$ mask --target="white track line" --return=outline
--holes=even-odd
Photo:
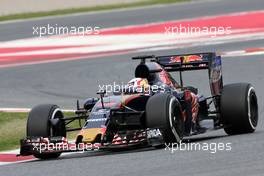
[[[30,112],[31,109],[29,108],[0,108],[0,112]],[[75,110],[66,109],[62,109],[63,112],[75,112]]]

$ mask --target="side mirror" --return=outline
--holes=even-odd
[[[88,98],[87,100],[86,98],[84,105],[84,109],[88,110],[92,109],[99,99],[97,98]]]

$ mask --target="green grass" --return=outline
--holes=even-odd
[[[18,148],[19,144],[19,140],[25,136],[26,119],[27,115],[26,113],[4,113],[0,112],[0,151],[5,150]]]
[[[69,14],[85,12],[98,11],[105,10],[109,10],[123,8],[127,8],[143,6],[159,4],[175,3],[178,2],[187,1],[185,0],[145,0],[143,1],[131,3],[123,3],[108,5],[103,5],[91,7],[74,8],[70,9],[58,10],[42,12],[25,13],[9,15],[4,16],[0,16],[0,21],[12,20],[23,19],[34,18],[39,17],[52,16]]]
[[[26,124],[28,113],[12,113],[0,112],[0,151],[7,150],[15,149],[19,148],[19,141],[26,136]],[[67,138],[71,140],[74,139],[78,131],[73,132],[67,133]],[[72,122],[71,127],[77,127],[78,123],[77,121],[73,123]],[[74,114],[72,113],[65,113],[64,112],[65,116],[70,116]]]

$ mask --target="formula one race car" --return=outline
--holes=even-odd
[[[72,117],[64,117],[64,115],[57,105],[50,104],[40,105],[33,108],[29,114],[27,124],[27,137],[21,140],[21,144],[20,155],[33,155],[38,158],[45,159],[59,157],[62,152],[72,152],[88,150],[109,149],[116,147],[125,147],[137,145],[145,145],[157,147],[161,147],[173,143],[178,143],[185,137],[204,133],[208,130],[224,129],[226,133],[230,135],[255,132],[258,121],[258,108],[257,97],[254,89],[251,84],[245,83],[236,83],[223,86],[221,56],[218,56],[214,53],[197,53],[193,54],[162,56],[139,56],[131,59],[140,60],[140,64],[136,67],[135,72],[136,81],[129,82],[128,86],[123,87],[110,96],[107,96],[105,90],[100,90],[98,93],[99,98],[89,98],[85,102],[81,109],[77,100],[77,105],[76,116]],[[198,93],[198,91],[195,87],[183,86],[182,71],[202,70],[207,68],[209,75],[209,81],[212,96],[206,98]],[[79,130],[74,143],[70,143],[66,138],[66,132]],[[81,121],[82,119],[86,122],[83,126],[80,122],[80,127],[74,129],[68,125],[75,121]],[[180,83],[177,83],[172,77],[169,72],[179,72]]]

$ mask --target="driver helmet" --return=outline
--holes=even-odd
[[[135,78],[131,80],[128,83],[128,87],[130,91],[135,92],[142,93],[146,92],[149,88],[149,84],[147,79],[141,78]]]

